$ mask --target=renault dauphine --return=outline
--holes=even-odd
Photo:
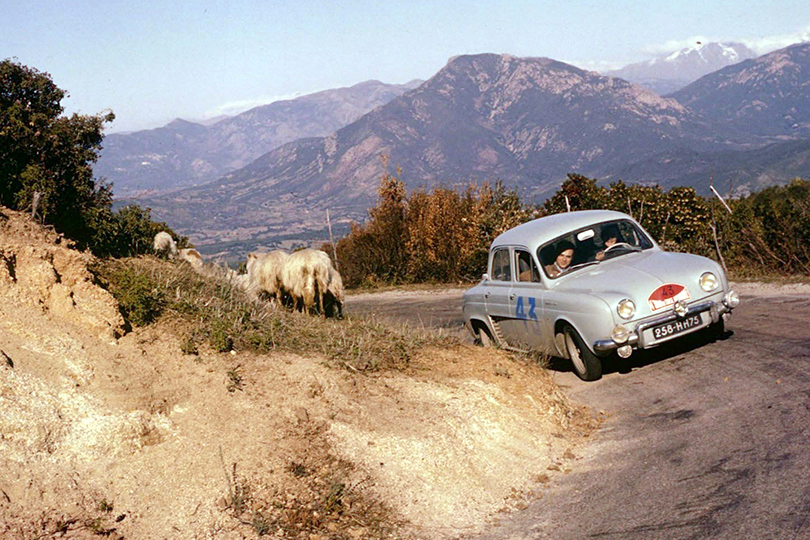
[[[487,271],[479,284],[464,293],[463,310],[466,325],[477,343],[521,350],[531,350],[570,360],[577,376],[584,380],[596,380],[602,376],[602,360],[613,355],[628,359],[636,350],[656,347],[702,330],[709,338],[722,336],[725,322],[739,302],[739,295],[731,289],[721,265],[708,258],[690,254],[664,251],[630,215],[612,211],[592,210],[564,213],[543,217],[508,230],[495,239],[490,248]]]

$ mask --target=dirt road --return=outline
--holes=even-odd
[[[742,284],[743,301],[730,322],[728,339],[703,346],[691,344],[646,355],[634,355],[630,371],[622,374],[609,367],[602,381],[581,383],[561,361],[552,364],[556,379],[570,397],[605,413],[607,419],[588,451],[577,457],[573,471],[545,487],[540,497],[525,510],[504,518],[498,526],[475,538],[491,540],[610,538],[690,539],[694,538],[765,539],[810,537],[810,302],[808,287],[783,288]],[[377,313],[383,317],[441,327],[460,333],[460,291],[357,296],[348,300],[348,313]]]

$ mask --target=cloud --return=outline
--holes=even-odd
[[[808,25],[796,32],[789,34],[763,37],[763,38],[752,40],[739,40],[744,44],[759,54],[764,54],[771,51],[783,48],[796,43],[810,41],[810,25]]]
[[[695,35],[693,36],[679,40],[670,40],[664,43],[649,45],[641,49],[644,53],[656,56],[664,55],[686,48],[695,46],[698,42],[702,43],[706,43],[714,41],[730,41],[728,40],[715,39],[702,35]]]
[[[610,71],[617,70],[625,66],[627,62],[621,62],[601,60],[561,60],[564,62],[584,70],[597,72],[598,73],[604,73]]]
[[[232,116],[256,107],[269,104],[278,101],[291,100],[308,94],[312,92],[294,92],[296,93],[281,95],[273,95],[254,98],[227,102],[206,111],[203,115],[203,119],[209,119],[225,115]]]
[[[670,40],[664,43],[648,45],[642,49],[644,53],[655,56],[665,55],[681,49],[694,46],[699,42],[705,43],[712,42],[735,42],[742,43],[758,54],[763,54],[801,42],[810,41],[810,24],[793,33],[761,37],[757,39],[744,39],[729,37],[722,38],[714,36],[696,35],[678,40]]]

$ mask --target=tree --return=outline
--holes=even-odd
[[[55,85],[49,75],[10,60],[0,61],[0,184],[0,203],[14,209],[25,210],[31,207],[34,195],[38,193],[37,213],[44,222],[53,224],[60,231],[86,245],[94,232],[91,225],[95,211],[111,205],[111,194],[108,186],[96,183],[93,177],[92,165],[97,159],[103,137],[103,125],[115,119],[113,114],[61,116],[63,109],[61,101],[67,94]]]
[[[607,202],[605,189],[596,185],[596,181],[578,174],[569,173],[559,190],[549,199],[545,202],[544,207],[546,214],[567,212],[566,197],[572,211],[595,209],[605,209]]]

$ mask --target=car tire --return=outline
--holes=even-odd
[[[590,351],[576,330],[570,326],[566,326],[564,329],[565,342],[568,354],[573,366],[575,374],[581,379],[585,381],[594,381],[600,379],[602,375],[602,364],[600,358]]]
[[[724,321],[722,318],[716,323],[712,323],[707,327],[707,331],[708,341],[712,342],[723,339],[725,335],[725,330]]]

